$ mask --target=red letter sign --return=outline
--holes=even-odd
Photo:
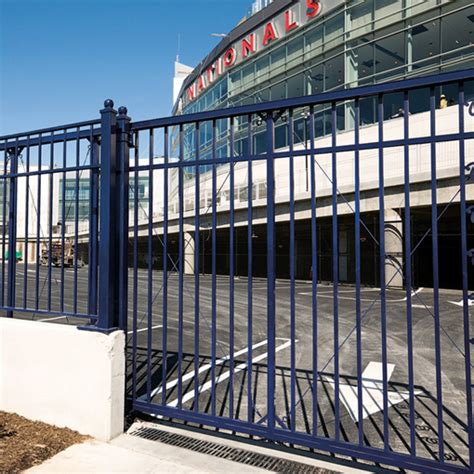
[[[224,63],[224,66],[227,68],[231,67],[235,62],[236,58],[236,52],[234,48],[231,48],[226,51],[226,52],[223,59]]]
[[[321,11],[321,5],[319,1],[313,0],[306,0],[307,10],[307,16],[311,18],[318,16]]]
[[[263,46],[266,46],[269,42],[274,40],[277,39],[277,35],[274,27],[272,23],[271,22],[267,24],[265,28],[265,32],[263,40]]]
[[[209,84],[211,84],[213,81],[214,72],[214,68],[215,67],[211,66],[207,69],[207,79]]]
[[[242,40],[242,58],[246,58],[249,54],[255,52],[255,35],[251,34],[249,38],[249,40],[245,39]]]
[[[198,92],[201,93],[205,88],[205,86],[204,77],[201,75],[198,80]]]
[[[188,91],[188,100],[191,101],[195,99],[195,83],[190,87],[189,86],[187,93]]]
[[[285,28],[287,33],[294,29],[298,27],[298,23],[296,21],[292,22],[292,12],[289,10],[285,12]]]

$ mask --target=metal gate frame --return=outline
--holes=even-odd
[[[176,407],[166,406],[167,354],[167,278],[164,279],[162,390],[160,400],[152,399],[150,385],[152,350],[150,335],[147,347],[146,363],[147,393],[142,397],[137,396],[137,318],[134,314],[132,353],[133,386],[130,399],[135,410],[265,438],[272,441],[307,447],[409,469],[434,472],[467,472],[471,469],[444,462],[442,400],[438,396],[439,462],[416,456],[414,425],[415,421],[414,409],[410,409],[411,456],[392,451],[389,444],[387,355],[385,302],[387,284],[384,272],[385,259],[384,234],[384,151],[393,147],[403,147],[405,164],[405,199],[410,203],[409,146],[417,144],[431,144],[432,191],[433,259],[437,262],[437,247],[436,142],[458,141],[460,153],[461,220],[463,285],[463,302],[469,301],[467,274],[469,253],[467,248],[466,179],[466,171],[471,172],[472,165],[466,166],[465,141],[474,138],[474,133],[464,130],[464,81],[474,78],[474,70],[470,70],[369,86],[300,98],[132,123],[129,129],[134,148],[138,148],[138,133],[163,130],[165,138],[172,127],[179,127],[182,150],[183,128],[191,123],[196,129],[194,158],[185,161],[182,151],[177,162],[170,163],[168,146],[165,147],[164,163],[140,166],[136,161],[129,173],[150,170],[164,170],[166,187],[168,170],[178,169],[180,193],[183,187],[183,167],[196,167],[195,198],[199,203],[199,165],[212,165],[214,196],[216,191],[216,165],[230,164],[230,268],[231,348],[233,335],[234,248],[233,229],[234,202],[233,164],[237,162],[249,163],[249,181],[253,180],[250,163],[264,159],[267,167],[267,333],[268,341],[267,414],[257,422],[252,422],[252,408],[249,400],[249,419],[245,421],[234,419],[232,377],[229,383],[229,416],[217,416],[213,392],[211,396],[213,405],[211,414],[201,413],[196,402],[193,410],[184,409],[180,401]],[[356,184],[355,215],[356,242],[360,241],[361,220],[359,155],[362,150],[377,149],[379,153],[380,268],[384,410],[384,450],[364,445],[363,423],[359,423],[359,444],[342,441],[339,428],[339,343],[334,347],[336,434],[334,439],[315,434],[297,432],[290,424],[286,426],[275,414],[275,224],[274,165],[278,158],[289,157],[291,164],[295,156],[311,155],[312,245],[312,268],[317,269],[316,245],[315,158],[324,153],[332,154],[334,164],[338,152],[351,151],[355,153]],[[296,151],[291,137],[288,151],[276,152],[274,138],[275,122],[288,110],[289,137],[293,136],[293,110],[299,107],[309,107],[310,150]],[[452,83],[459,84],[459,133],[437,136],[435,117],[435,87]],[[266,153],[258,155],[252,152],[249,127],[249,148],[237,157],[234,152],[234,123],[237,116],[260,118],[266,125]],[[409,138],[409,93],[422,88],[430,88],[431,132],[427,137]],[[404,138],[384,141],[384,95],[400,91],[404,96]],[[474,468],[474,443],[470,351],[471,338],[468,305],[464,304],[466,392],[471,468]],[[375,143],[360,143],[360,99],[377,96],[379,141]],[[356,121],[354,145],[336,145],[336,105],[354,100]],[[332,145],[322,149],[314,148],[314,106],[330,103],[332,112]],[[407,302],[410,400],[414,399],[412,320],[411,268],[405,268]],[[218,157],[216,153],[216,122],[222,118],[230,121],[230,156]],[[213,156],[205,161],[200,159],[199,125],[210,120],[213,125]],[[439,290],[437,265],[434,265],[434,277],[437,367],[437,388],[441,391],[440,361]],[[196,212],[195,221],[195,327],[199,329],[199,212]],[[360,300],[360,243],[356,246],[357,342],[360,348],[362,318]],[[291,255],[294,255],[295,196],[294,181],[290,170],[290,197]],[[337,201],[338,197],[337,174],[333,171],[333,234],[333,246],[337,249]],[[215,272],[216,205],[213,198],[212,215],[213,262],[213,296],[216,288]],[[334,293],[334,315],[338,315],[338,257],[333,256]],[[252,197],[249,191],[248,225],[249,243],[249,269],[252,265]],[[183,243],[180,237],[179,264],[180,311],[182,311],[183,273]],[[163,249],[167,256],[168,213],[165,188]],[[295,311],[294,290],[294,259],[290,258],[292,313],[293,332]],[[312,282],[313,304],[313,318],[317,321],[317,276],[313,274]],[[362,362],[359,351],[357,376],[359,400],[362,394],[361,381]],[[213,299],[212,338],[216,337],[216,299]],[[413,252],[410,232],[406,232],[405,247],[409,255]],[[293,365],[292,382],[292,414],[296,403]],[[183,235],[183,203],[180,195],[180,235]],[[404,224],[410,229],[410,208],[408,203]],[[194,376],[194,397],[199,398],[198,377]],[[313,383],[313,412],[317,411],[317,394]],[[337,321],[334,328],[336,341],[341,341]],[[195,329],[195,348],[199,346],[199,330]],[[194,373],[198,374],[199,362],[194,356]],[[320,371],[314,366],[313,380],[317,380]],[[138,220],[133,223],[134,235],[138,235]],[[229,363],[231,370],[234,365],[232,348]],[[181,383],[178,389],[179,399],[184,395]],[[359,402],[359,419],[362,419],[362,403]],[[250,277],[248,284],[251,300],[252,282]],[[181,343],[178,356],[181,361],[183,348]],[[212,359],[215,365],[216,353],[213,349]],[[165,257],[164,276],[168,271]],[[251,393],[251,377],[247,393]],[[292,365],[295,360],[293,344]],[[317,347],[312,348],[317,358]],[[213,368],[211,378],[216,376]],[[136,257],[132,267],[136,268]],[[148,255],[153,251],[149,246]]]

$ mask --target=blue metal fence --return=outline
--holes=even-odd
[[[98,209],[99,143],[101,134],[100,119],[2,137],[0,138],[0,151],[3,155],[3,172],[0,177],[2,200],[1,287],[0,291],[1,309],[9,317],[22,315],[34,318],[65,317],[75,317],[93,321],[97,321],[97,285]],[[66,207],[65,192],[67,179],[71,179],[79,190],[79,180],[87,180],[90,195],[87,200],[90,206],[82,220],[79,215],[79,195],[76,191],[73,199]],[[78,294],[79,282],[83,277],[80,269],[85,261],[89,262],[89,273],[84,294]],[[80,236],[80,225],[87,220],[87,240]],[[78,252],[82,240],[87,241],[82,253]]]
[[[0,138],[0,150],[5,154],[3,175],[2,277],[1,308],[8,316],[26,314],[91,319],[88,329],[107,332],[120,327],[129,335],[127,393],[134,410],[351,458],[425,472],[470,472],[474,467],[470,301],[472,274],[472,168],[474,70],[470,70],[223,110],[132,123],[123,107],[116,112],[107,100],[99,120]],[[331,136],[319,136],[316,120],[320,106],[330,107]],[[89,182],[89,212],[82,228],[78,198],[81,180]],[[65,182],[75,178],[74,221],[68,228]],[[458,90],[447,110],[438,108],[438,96],[447,84]],[[19,182],[26,191],[25,222],[18,222]],[[361,109],[369,102],[377,113],[372,124],[361,124]],[[431,284],[423,297],[414,284],[420,273]],[[384,106],[396,96],[400,112],[388,117]],[[364,286],[364,273],[369,267],[376,279],[375,289]],[[68,241],[74,243],[72,270],[66,269]],[[439,287],[451,278],[460,296]],[[54,203],[58,187],[62,187],[62,202],[55,215]],[[426,108],[413,110],[412,103],[426,96]],[[23,263],[11,257],[22,243]],[[81,257],[88,262],[87,278],[79,269]],[[344,110],[344,130],[338,129],[338,112]],[[441,260],[448,239],[452,255]],[[295,124],[303,119],[303,137]],[[36,247],[35,262],[27,250]],[[373,249],[370,262],[365,242]],[[38,218],[31,226],[31,209]],[[53,227],[56,214],[62,225]],[[276,279],[282,272],[290,278]]]

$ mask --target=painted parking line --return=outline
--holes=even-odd
[[[376,362],[370,362],[362,374],[362,418],[365,419],[374,414],[383,411],[383,401],[384,397],[383,382],[383,364]],[[357,386],[346,384],[339,384],[339,398],[349,413],[352,419],[355,423],[359,423],[359,416],[358,409],[360,401],[358,397]],[[410,399],[410,392],[387,391],[388,408]],[[387,382],[391,379],[395,368],[395,364],[387,364]],[[333,378],[329,377],[324,378],[335,390],[335,382]],[[418,395],[423,392],[414,389],[414,396]]]
[[[235,375],[240,372],[244,370],[248,367],[248,363],[246,362],[240,364],[232,370],[230,370],[219,376],[213,381],[211,380],[202,385],[198,389],[198,393],[200,394],[211,389],[216,385],[230,378],[231,374]],[[286,340],[287,342],[275,348],[275,354],[291,346],[291,340]],[[185,394],[182,399],[183,404],[193,399],[195,395],[194,390]],[[267,352],[252,359],[252,364],[257,363],[269,357]],[[176,399],[173,401],[166,405],[171,407],[175,407],[179,404],[179,399]],[[295,343],[299,342],[295,339]]]
[[[317,297],[324,298],[334,299],[334,296],[332,292],[321,292],[317,291]],[[401,303],[406,303],[407,299],[406,297],[402,299],[386,299],[386,304]],[[357,301],[357,298],[353,297],[346,296],[342,296],[338,295],[337,299],[342,300]],[[365,298],[360,298],[359,301],[364,302],[376,302],[380,303],[381,302],[373,299]],[[430,306],[412,304],[412,308],[422,308],[429,309]],[[299,295],[312,296],[312,292],[300,292]],[[420,289],[411,296],[417,295],[422,289]]]
[[[331,292],[332,293],[324,292],[326,293],[317,292],[317,297],[324,298],[334,299],[333,293]],[[357,301],[356,297],[340,296],[338,294],[338,300],[344,300]],[[364,302],[373,302],[374,300],[375,299],[361,298],[360,297],[359,301]],[[297,293],[301,295],[311,296],[313,292],[303,292],[301,293]],[[392,302],[398,302],[398,300],[394,300],[394,301],[387,300],[387,303]]]
[[[458,302],[452,301],[448,301],[448,303],[461,307],[464,307],[464,300],[462,300]],[[474,306],[474,301],[469,298],[467,301],[469,307],[472,306]]]
[[[413,291],[412,290],[411,296],[414,297],[416,296],[424,290],[424,288],[422,287],[417,290]],[[407,301],[408,298],[406,296],[403,300],[403,301]]]
[[[135,332],[139,333],[148,331],[148,327],[140,329],[139,329]],[[151,331],[152,330],[158,329],[163,327],[162,325],[159,325],[151,327]],[[132,330],[127,332],[128,335],[133,334],[134,331]]]
[[[215,361],[215,366],[219,366],[230,360],[230,355],[227,355]],[[193,378],[194,378],[196,372],[193,370],[182,377],[182,382],[184,382]],[[207,364],[199,368],[198,375],[211,369],[212,367],[212,363]],[[166,391],[174,387],[178,384],[179,378],[178,378],[166,384]],[[249,351],[249,347],[247,347],[233,354],[235,358],[245,354]],[[269,340],[265,340],[252,346],[252,351],[267,344]],[[158,394],[162,392],[162,387],[158,387],[151,392],[151,398]],[[141,400],[146,399],[146,395],[140,397]]]

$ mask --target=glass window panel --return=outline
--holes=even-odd
[[[305,95],[305,77],[303,72],[302,72],[288,79],[287,84],[287,98],[294,97],[300,97]]]
[[[295,117],[294,126],[294,142],[297,143],[305,142],[306,140],[306,118],[304,117],[299,118]]]
[[[282,125],[275,127],[275,148],[278,149],[288,146],[288,140],[287,142],[288,134],[288,129],[287,125]]]
[[[242,70],[242,85],[244,88],[248,87],[253,84],[254,78],[254,64],[251,64],[247,66]]]
[[[229,75],[229,87],[230,91],[234,94],[241,86],[241,71],[239,70]]]
[[[393,23],[402,19],[402,12],[403,4],[402,0],[375,0],[375,20],[376,18],[375,28],[379,28]]]
[[[439,20],[433,20],[415,25],[409,30],[412,37],[412,47],[413,69],[417,69],[432,64],[439,62],[440,46],[440,24]]]
[[[374,4],[374,0],[361,1],[361,2],[350,9],[350,26],[349,37],[353,37],[371,32],[372,28],[373,14]]]
[[[283,81],[277,84],[276,84],[271,87],[271,100],[280,100],[286,98],[286,83],[287,82]]]
[[[219,119],[216,124],[217,128],[217,136],[220,138],[226,134],[228,127],[227,119]]]
[[[474,80],[470,80],[472,81],[467,81],[465,84],[465,99],[469,102],[473,101],[474,99]],[[474,64],[471,65],[474,66]]]
[[[338,88],[343,87],[344,83],[344,56],[345,55],[341,54],[327,61],[325,67],[325,90],[332,90]]]
[[[419,89],[415,91],[410,92],[409,95],[410,113],[415,114],[428,111],[430,108],[430,91],[427,87],[422,89]],[[399,100],[401,101],[404,99],[400,98]]]
[[[218,158],[222,158],[228,156],[227,146],[225,145],[217,148],[217,152],[216,153]]]
[[[321,25],[317,27],[310,30],[305,33],[305,57],[306,59],[314,57],[322,54],[323,40],[323,26]]]
[[[320,113],[315,113],[314,117],[315,135],[316,138],[321,137],[325,135],[325,126],[324,128],[325,117],[324,112],[318,112]]]
[[[474,51],[474,7],[471,7],[442,18],[441,22],[442,28],[442,46],[443,60],[447,60],[454,57],[458,57],[467,54],[472,54]],[[466,49],[463,52],[449,53],[468,46],[471,45],[471,47]]]
[[[360,122],[362,126],[371,124],[375,123],[375,110],[376,104],[374,98],[370,97],[371,98],[360,99]]]
[[[375,55],[374,44],[370,43],[363,46],[358,47],[355,51],[355,58],[357,65],[357,69],[358,85],[364,85],[372,82],[372,77],[375,72]]]
[[[286,50],[285,46],[283,46],[271,53],[270,58],[272,77],[284,71],[285,61]]]
[[[297,65],[300,64],[303,58],[304,46],[304,40],[303,35],[299,37],[294,39],[288,43],[287,48],[287,70],[292,68]]]
[[[266,136],[265,132],[257,133],[254,137],[254,149],[256,154],[261,154],[266,152]]]
[[[407,16],[414,16],[414,15],[426,12],[427,10],[436,6],[439,2],[436,0],[411,0],[411,7],[407,8]],[[452,3],[458,3],[456,2],[458,1],[454,2]]]
[[[243,138],[238,141],[238,145],[237,149],[239,150],[238,153],[240,155],[247,155],[248,153],[248,138]]]
[[[220,100],[222,101],[226,99],[228,94],[228,81],[226,77],[221,83],[220,86]]]
[[[406,59],[405,48],[405,34],[402,32],[377,41],[375,43],[375,55],[376,59],[375,63],[375,67],[377,74],[385,72],[382,76],[378,76],[376,80],[384,79],[397,76],[403,72]]]
[[[325,51],[340,45],[343,39],[344,27],[344,13],[340,13],[325,23],[325,30],[324,45]]]
[[[443,0],[439,2],[442,6],[442,13],[448,13],[450,12],[466,6],[471,6],[472,4],[472,0],[458,0],[454,1],[448,0]]]
[[[324,91],[324,67],[323,63],[308,69],[306,76],[307,80],[307,93],[311,95],[314,94],[320,93]]]
[[[403,108],[403,93],[391,93],[393,94],[388,94],[384,96],[384,120],[387,120],[391,118],[395,118],[400,116]]]
[[[351,108],[353,106],[350,104],[342,104],[338,106],[337,106],[336,110],[337,120],[337,130],[339,131],[343,131],[347,128],[345,126],[346,118],[346,114],[349,115],[350,113],[353,118],[353,112]]]
[[[255,91],[254,98],[254,102],[257,103],[265,102],[270,101],[270,83],[266,83],[260,86],[259,85],[259,90]]]
[[[330,109],[327,109],[322,113],[324,125],[324,135],[328,135],[331,134],[332,130],[332,113]]]
[[[241,202],[246,202],[248,199],[248,187],[246,186],[239,188],[238,193],[240,203]]]
[[[269,70],[270,72],[269,61],[269,56],[267,55],[256,61],[255,68],[255,74],[256,80],[264,80],[268,78]]]

